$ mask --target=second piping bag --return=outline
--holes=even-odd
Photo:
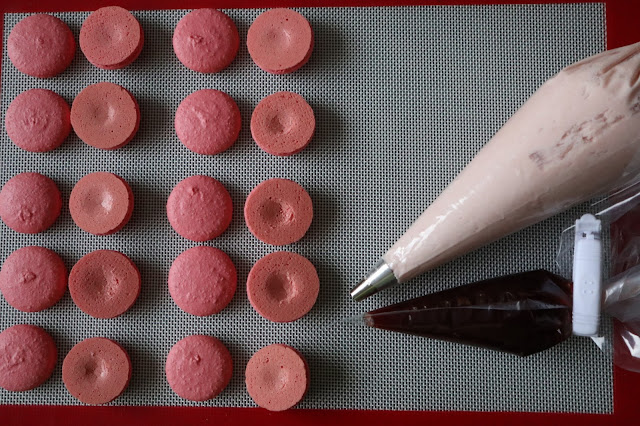
[[[359,301],[383,289],[405,281],[462,255],[594,197],[635,182],[640,176],[640,42],[593,56],[565,68],[541,86],[478,153],[475,157],[386,253],[365,279],[351,291],[351,297]]]

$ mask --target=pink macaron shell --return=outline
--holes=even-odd
[[[247,364],[245,372],[245,380],[248,392],[252,399],[261,407],[271,411],[283,411],[291,408],[300,402],[308,390],[310,379],[308,365],[303,356],[296,350],[289,346],[282,344],[274,344],[262,348],[253,355]]]
[[[221,311],[229,304],[235,293],[237,284],[237,274],[235,266],[227,254],[216,248],[205,246],[197,246],[189,249],[180,254],[173,263],[169,271],[168,283],[170,295],[178,306],[184,311],[193,315],[202,316],[207,316],[215,314]]]
[[[18,147],[31,152],[43,152],[50,151],[60,146],[69,134],[71,129],[70,118],[70,107],[63,98],[54,92],[44,89],[30,89],[20,94],[12,101],[7,110],[5,118],[5,126],[9,137]]]
[[[78,227],[95,235],[110,235],[123,228],[130,219],[133,211],[134,201],[133,192],[125,180],[114,174],[106,172],[95,172],[85,176],[76,183],[70,195],[69,207],[72,218]]]
[[[74,303],[84,312],[92,317],[105,319],[114,318],[126,312],[135,302],[140,292],[141,286],[141,279],[139,271],[135,264],[126,256],[120,252],[109,250],[97,250],[82,257],[73,267],[69,275],[69,290]]]
[[[204,155],[212,155],[220,153],[231,147],[238,137],[241,129],[241,116],[239,108],[233,99],[225,93],[218,90],[204,89],[195,92],[186,97],[180,104],[175,114],[175,128],[179,139],[191,151]]]
[[[76,46],[73,34],[67,25],[58,18],[45,14],[36,14],[24,18],[12,29],[7,41],[7,50],[10,60],[19,71],[33,77],[46,78],[52,77],[64,71],[71,63],[75,55]]]
[[[144,41],[144,37],[142,27],[134,16],[124,8],[116,6],[110,6],[98,9],[89,15],[82,25],[80,33],[80,48],[91,63],[100,68],[113,70],[123,68],[135,60],[141,52]]]
[[[138,58],[142,51],[144,43],[144,35],[145,34],[141,33],[141,40],[137,48],[130,57],[127,58],[123,61],[117,64],[113,65],[102,65],[98,67],[107,70],[114,70],[121,69],[126,67],[132,63]]]
[[[194,401],[205,401],[213,398],[220,394],[228,384],[231,379],[233,370],[233,364],[231,355],[223,343],[214,337],[201,335],[193,335],[184,338],[175,344],[170,351],[167,357],[165,368],[168,383],[174,392],[182,398]]]
[[[295,253],[281,251],[269,254],[258,260],[249,273],[247,280],[247,295],[252,306],[262,317],[275,322],[292,322],[306,315],[313,308],[319,293],[319,278],[316,270],[312,263],[304,257]]]
[[[306,64],[309,60],[311,56],[313,50],[314,44],[314,34],[312,33],[311,47],[309,49],[306,55],[302,61],[288,68],[282,69],[275,69],[261,68],[267,72],[276,75],[283,75],[292,73],[296,71]]]
[[[269,10],[261,14],[250,26],[247,36],[247,45],[250,55],[255,63],[262,69],[273,74],[287,74],[295,71],[304,65],[310,58],[314,43],[313,31],[308,21],[299,13],[290,9],[279,8]]]
[[[67,286],[67,271],[63,261],[56,253],[46,248],[37,246],[27,246],[14,251],[5,261],[0,272],[0,291],[10,305],[23,312],[39,312],[56,304],[63,296]]]
[[[138,131],[140,120],[140,110],[137,102],[131,93],[124,88],[114,83],[104,82],[88,86],[77,95],[72,104],[71,111],[71,124],[78,137],[89,145],[100,149],[111,150],[119,148],[130,142]]]
[[[167,217],[174,230],[183,237],[198,242],[210,240],[222,234],[228,227],[231,222],[233,209],[231,196],[222,183],[208,176],[196,175],[187,178],[178,183],[171,192],[167,202]]]
[[[298,241],[304,236],[309,228],[313,218],[313,206],[310,196],[299,184],[287,179],[274,178],[262,182],[253,189],[247,198],[244,209],[245,220],[250,231],[259,239],[268,244],[280,246]]]
[[[20,392],[30,390],[39,386],[49,379],[53,372],[57,361],[57,350],[53,338],[43,329],[34,325],[20,324],[8,328],[0,333],[0,387],[10,391]]]
[[[0,192],[0,216],[5,224],[17,232],[31,234],[42,232],[50,227],[60,215],[62,204],[61,193],[53,180],[41,174],[28,172],[16,175],[5,184]]]
[[[184,16],[177,25],[173,37],[173,46],[177,57],[183,65],[195,71],[203,73],[213,73],[221,71],[229,66],[237,55],[240,42],[238,31],[233,21],[224,13],[214,9],[206,8],[195,10]]]
[[[301,352],[294,348],[289,346],[289,347],[297,353],[300,357],[303,360],[306,372],[307,378],[307,385],[305,389],[305,392],[303,396],[307,394],[310,386],[310,378],[311,376],[309,364],[307,360],[302,354]]]
[[[85,339],[74,346],[64,359],[62,367],[62,378],[65,385],[70,394],[85,404],[105,404],[112,401],[122,394],[128,386],[132,372],[131,362],[128,354],[119,344],[112,340],[100,337]]]
[[[285,91],[272,94],[263,99],[255,108],[251,119],[251,132],[254,139],[261,149],[270,154],[280,156],[288,156],[300,152],[310,143],[315,131],[315,118],[313,110],[303,97],[295,93]]]
[[[276,75],[283,75],[292,73],[296,71],[305,65],[309,60],[312,54],[314,46],[315,41],[315,37],[312,31],[311,38],[311,45],[302,61],[287,68],[281,69],[275,69],[263,68],[263,70],[269,73]]]

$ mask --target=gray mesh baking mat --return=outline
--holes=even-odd
[[[261,71],[250,59],[245,44],[248,26],[263,10],[226,10],[237,24],[243,42],[238,57],[226,71],[212,75],[197,74],[181,65],[172,51],[172,32],[185,10],[134,12],[145,31],[145,45],[140,58],[124,70],[104,71],[90,65],[79,50],[70,68],[56,78],[41,80],[18,73],[8,59],[5,45],[10,30],[25,14],[5,14],[2,68],[1,121],[11,100],[25,89],[41,87],[57,91],[69,102],[88,84],[109,80],[128,88],[140,103],[142,118],[139,133],[127,147],[110,152],[92,149],[72,134],[59,150],[42,154],[25,153],[12,144],[2,128],[0,182],[24,171],[38,171],[56,180],[66,203],[74,183],[90,171],[112,171],[129,181],[135,195],[135,209],[130,223],[116,235],[98,238],[75,227],[66,208],[51,230],[35,235],[20,235],[0,224],[0,255],[3,261],[13,250],[26,245],[42,245],[61,253],[69,269],[82,255],[97,249],[119,249],[140,267],[143,281],[141,297],[129,312],[115,320],[94,320],[77,309],[68,294],[54,307],[38,314],[20,313],[0,299],[0,329],[19,323],[33,323],[49,330],[57,342],[61,358],[52,378],[38,389],[20,394],[0,390],[0,404],[79,404],[67,392],[61,380],[61,361],[73,345],[84,338],[103,335],[122,343],[133,360],[133,375],[129,388],[113,405],[185,405],[254,406],[244,387],[244,369],[250,356],[261,347],[278,341],[292,345],[305,355],[311,367],[311,387],[300,407],[411,410],[492,410],[612,412],[612,363],[589,340],[574,338],[544,353],[523,359],[499,353],[360,327],[341,321],[358,313],[421,294],[489,277],[543,267],[553,270],[558,236],[587,206],[560,215],[446,265],[408,284],[356,305],[347,292],[513,112],[545,80],[567,64],[605,49],[603,4],[501,6],[346,8],[299,9],[315,28],[316,44],[310,62],[292,75],[274,76]],[[252,187],[271,177],[291,178],[305,187],[313,198],[315,218],[305,239],[286,248],[308,257],[317,267],[322,283],[317,303],[309,315],[291,324],[274,324],[262,318],[250,306],[244,288],[249,269],[261,256],[276,250],[252,237],[243,220],[243,203]],[[238,268],[240,286],[230,305],[218,315],[202,318],[185,314],[171,301],[166,284],[169,265],[182,251],[196,244],[177,236],[166,219],[165,204],[172,187],[184,177],[202,173],[222,180],[232,195],[235,213],[229,230],[209,244],[227,251]],[[217,336],[230,348],[235,365],[231,383],[217,399],[193,404],[174,395],[164,377],[164,360],[171,346],[182,337],[199,332]],[[185,96],[200,88],[218,88],[232,95],[242,111],[243,125],[239,141],[223,154],[205,157],[188,151],[176,138],[173,125],[174,111]],[[278,90],[298,91],[315,110],[318,131],[309,147],[291,158],[276,158],[261,151],[250,137],[250,114],[260,99]],[[56,13],[77,35],[88,13]]]

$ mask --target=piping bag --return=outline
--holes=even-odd
[[[544,270],[532,271],[490,279],[427,295],[365,313],[362,318],[364,324],[370,327],[406,333],[482,347],[525,356],[547,349],[567,339],[573,334],[584,336],[595,336],[598,332],[601,302],[601,222],[591,215],[585,215],[576,222],[572,281]]]
[[[350,293],[357,302],[385,288],[403,282],[462,255],[592,198],[630,185],[640,176],[640,42],[596,55],[569,66],[543,84],[502,127],[475,157],[384,255],[379,262]]]
[[[614,351],[614,363],[624,369],[640,372],[640,225],[640,191],[596,214],[600,218],[587,214],[576,221],[574,226],[563,231],[557,262],[561,269],[571,270],[571,280],[544,270],[526,272],[482,281],[427,295],[365,313],[360,319],[367,326],[472,345],[525,356],[550,348],[574,335],[591,337],[602,351]],[[601,268],[602,260],[601,223],[613,222],[611,235],[614,271],[616,275],[603,282]],[[611,335],[600,336],[599,323],[601,311],[618,322]],[[563,240],[569,231],[573,231],[573,260],[564,261],[563,254],[569,250]]]

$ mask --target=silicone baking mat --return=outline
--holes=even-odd
[[[6,56],[6,37],[24,14],[4,14],[1,117],[12,99],[27,88],[44,87],[58,92],[70,103],[83,87],[103,80],[123,85],[139,100],[142,116],[140,131],[128,146],[112,152],[94,150],[72,134],[61,148],[46,154],[25,153],[12,144],[3,128],[0,144],[0,182],[24,171],[38,171],[55,179],[66,201],[75,182],[88,172],[111,171],[128,180],[136,197],[132,221],[116,235],[95,237],[76,228],[66,208],[54,226],[42,235],[20,235],[0,224],[0,255],[3,260],[14,250],[25,245],[43,245],[61,253],[69,269],[82,255],[97,249],[117,249],[131,257],[141,270],[143,281],[141,297],[129,312],[114,320],[94,320],[77,309],[68,294],[53,308],[37,314],[22,314],[0,300],[0,329],[19,323],[37,324],[52,332],[61,356],[53,377],[41,387],[25,393],[0,392],[0,404],[78,404],[61,382],[60,362],[73,345],[86,337],[103,336],[120,341],[132,358],[133,374],[130,386],[114,405],[193,405],[254,406],[244,387],[243,369],[251,355],[262,346],[281,341],[299,349],[310,362],[312,387],[299,407],[410,410],[547,411],[605,413],[612,412],[612,362],[588,340],[575,338],[546,352],[526,358],[359,327],[341,319],[406,298],[492,276],[538,268],[553,269],[558,236],[587,206],[560,215],[437,269],[412,283],[356,304],[349,299],[348,290],[537,87],[565,65],[605,49],[603,4],[558,4],[443,7],[327,8],[297,9],[312,22],[317,43],[309,64],[290,76],[272,76],[261,71],[252,63],[244,44],[249,25],[262,10],[225,10],[237,24],[243,43],[237,59],[227,70],[215,75],[197,74],[180,65],[171,47],[172,31],[186,10],[134,11],[145,31],[145,46],[139,59],[122,71],[103,71],[90,65],[79,50],[69,70],[54,79],[40,80],[18,73]],[[270,177],[291,178],[304,186],[313,198],[315,215],[310,231],[301,242],[284,248],[305,255],[316,265],[321,279],[320,296],[311,314],[291,324],[272,324],[253,311],[243,290],[247,274],[254,261],[276,249],[260,242],[247,231],[242,212],[243,202],[253,186]],[[196,244],[177,236],[166,220],[165,204],[172,187],[184,177],[203,173],[221,180],[232,194],[235,215],[229,230],[210,244],[228,252],[239,270],[239,288],[231,304],[217,316],[198,318],[180,311],[168,295],[166,280],[170,264],[180,252]],[[230,347],[235,367],[232,382],[216,400],[196,404],[176,397],[166,382],[163,371],[166,354],[177,339],[196,333],[213,334]],[[241,108],[244,127],[236,144],[225,153],[211,157],[190,153],[176,138],[173,128],[174,109],[185,96],[200,88],[217,88],[230,94]],[[249,118],[259,99],[280,89],[298,92],[308,100],[316,113],[317,131],[311,146],[291,158],[275,158],[261,151],[250,138]],[[56,13],[77,35],[88,12]]]

